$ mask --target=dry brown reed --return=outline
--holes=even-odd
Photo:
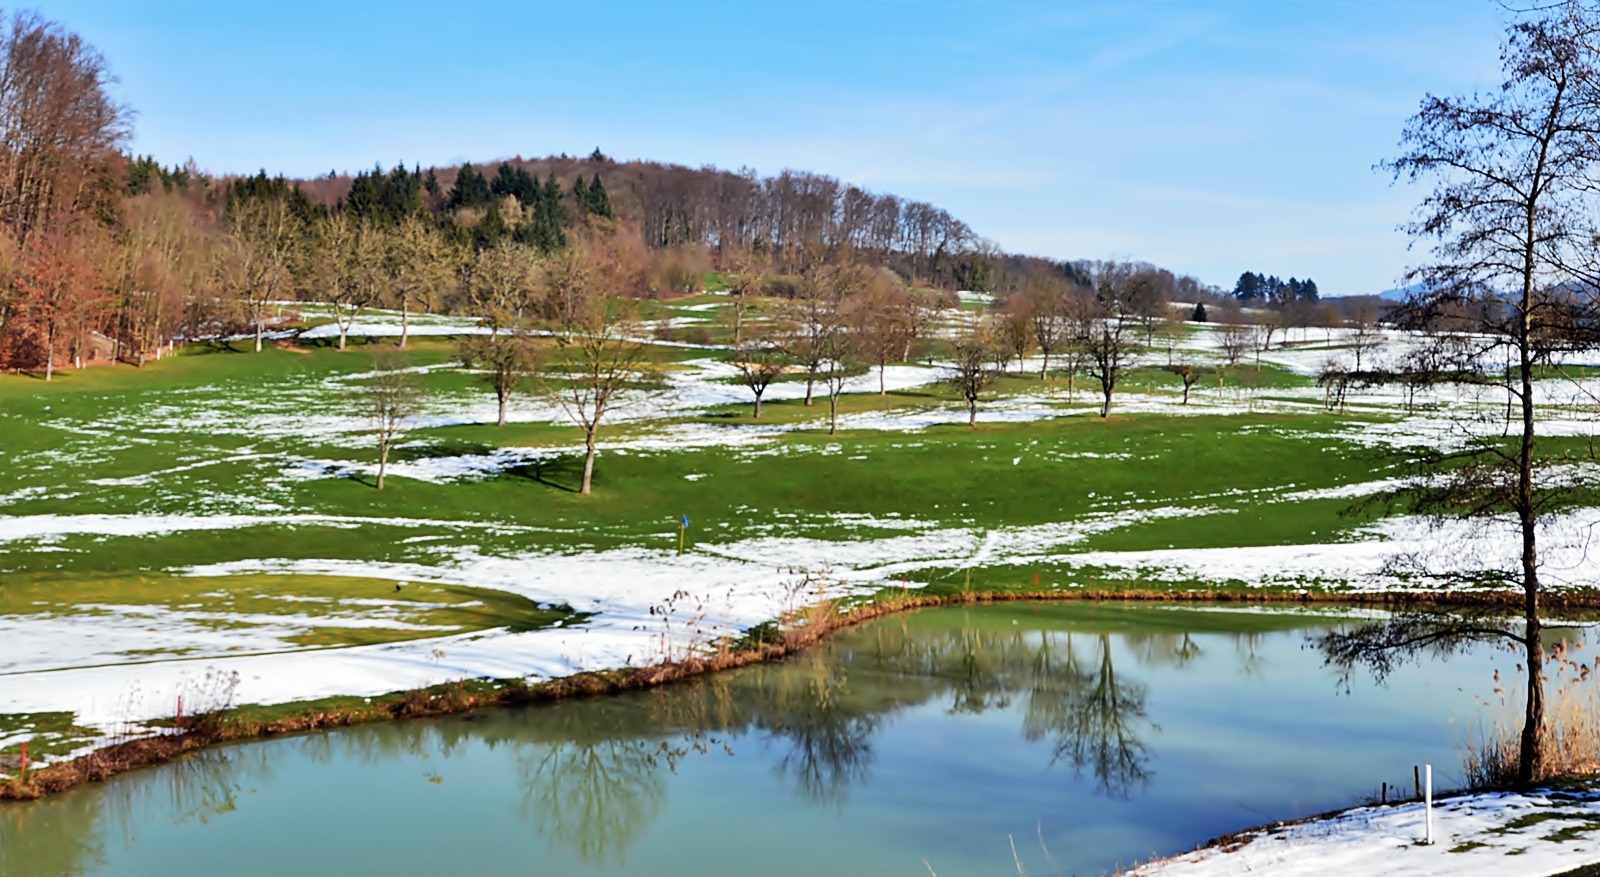
[[[1590,775],[1600,772],[1600,656],[1588,665],[1574,657],[1581,645],[1571,647],[1564,638],[1548,654],[1548,694],[1544,731],[1545,757],[1541,778]],[[1517,779],[1520,755],[1520,723],[1508,715],[1500,718],[1465,746],[1462,759],[1467,788],[1503,788],[1513,786]],[[1502,692],[1502,706],[1512,702],[1515,689]]]

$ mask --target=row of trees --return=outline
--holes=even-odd
[[[1270,276],[1246,271],[1242,274],[1235,284],[1232,295],[1241,302],[1259,302],[1279,307],[1299,302],[1316,303],[1319,299],[1319,291],[1315,282],[1309,278],[1302,280],[1292,277],[1286,282],[1274,275]]]

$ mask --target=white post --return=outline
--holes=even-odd
[[[1431,845],[1433,841],[1432,798],[1432,771],[1431,764],[1427,764],[1424,769],[1425,785],[1425,810],[1426,832],[1425,843]]]

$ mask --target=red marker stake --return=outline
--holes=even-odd
[[[21,745],[21,756],[20,767],[23,778],[25,778],[28,764],[27,751],[27,743],[23,742]]]

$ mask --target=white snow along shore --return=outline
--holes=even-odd
[[[1238,845],[1228,843],[1151,863],[1122,872],[1122,877],[1216,877],[1220,875],[1267,874],[1277,877],[1313,875],[1360,875],[1364,877],[1417,877],[1435,875],[1458,877],[1550,877],[1600,860],[1600,793],[1540,791],[1526,793],[1476,793],[1434,802],[1434,844],[1425,846],[1422,803],[1357,808],[1331,817],[1255,832]]]

